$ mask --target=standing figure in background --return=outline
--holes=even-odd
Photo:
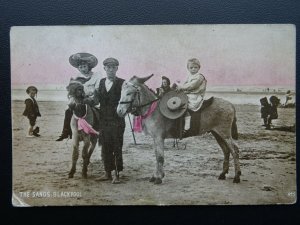
[[[261,111],[260,109],[261,115],[262,120],[263,118],[263,124],[264,122],[263,126],[267,127],[268,122],[268,118],[270,109],[270,105],[267,98],[265,97],[260,99],[261,107]]]
[[[76,82],[82,84],[84,88],[85,97],[88,99],[93,97],[95,89],[99,86],[99,81],[100,83],[101,76],[97,73],[92,72],[92,68],[96,66],[98,62],[97,58],[91,54],[87,53],[77,53],[70,56],[69,59],[70,64],[74,67],[77,68],[80,73],[75,78],[71,78],[69,85]],[[72,96],[67,96],[69,97],[69,101],[66,111],[65,109],[65,114],[63,128],[62,133],[56,141],[61,141],[69,137],[72,138],[72,133],[70,124],[73,113],[69,106],[74,104],[74,100]]]
[[[119,172],[123,170],[123,158],[122,153],[123,141],[123,137],[125,129],[125,122],[124,118],[119,117],[117,113],[117,108],[121,95],[121,91],[124,80],[116,76],[119,64],[118,60],[114,58],[108,58],[103,61],[104,69],[106,72],[107,77],[100,80],[99,87],[95,93],[94,98],[95,104],[100,103],[100,135],[99,139],[102,145],[102,150],[101,154],[104,165],[105,174],[97,180],[103,181],[112,180],[113,184],[119,183]],[[112,179],[111,171],[115,171],[115,175],[114,179]]]
[[[25,100],[25,104],[26,106],[24,111],[23,114],[25,116],[29,119],[29,126],[28,130],[27,137],[35,137],[33,136],[39,137],[39,128],[37,125],[35,129],[34,126],[35,126],[37,117],[41,117],[41,116],[37,102],[35,99],[36,96],[38,91],[36,87],[34,86],[29,86],[26,90],[26,92],[29,96],[30,97]]]
[[[286,93],[286,100],[284,106],[288,107],[289,106],[293,106],[294,104],[292,98],[292,94],[290,90],[289,89]]]
[[[280,100],[275,96],[271,96],[269,100],[270,100],[270,107],[268,121],[266,129],[270,129],[272,122],[273,119],[277,119],[278,117],[277,107],[279,106],[280,102]]]
[[[162,82],[161,87],[156,89],[157,93],[156,91],[156,95],[160,98],[165,94],[169,92],[171,89],[170,85],[170,81],[168,77],[164,76],[162,76]]]

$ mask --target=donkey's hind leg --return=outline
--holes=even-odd
[[[219,135],[216,132],[212,131],[212,133],[216,140],[220,146],[224,154],[223,169],[222,173],[220,174],[218,178],[219,180],[223,180],[226,179],[226,174],[228,173],[229,169],[229,163],[230,151],[227,146],[225,140]]]
[[[234,163],[235,172],[235,176],[233,180],[233,183],[240,183],[240,177],[241,173],[239,159],[239,151],[238,147],[234,142],[232,138],[228,138],[226,141],[230,150],[231,153],[233,157]]]
[[[84,144],[82,152],[83,163],[82,172],[82,176],[83,178],[87,178],[87,170],[90,158],[89,152],[90,146],[90,137],[88,136],[86,136],[83,138]]]

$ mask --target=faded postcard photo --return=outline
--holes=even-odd
[[[15,26],[10,29],[12,130],[12,205],[16,207],[49,206],[156,205],[254,205],[293,204],[297,201],[296,172],[296,27],[291,24],[224,24],[220,25],[129,25],[95,26]]]

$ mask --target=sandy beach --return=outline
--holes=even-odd
[[[168,139],[165,143],[165,171],[166,175],[161,185],[155,185],[148,181],[155,167],[155,158],[151,139],[143,134],[136,134],[137,145],[134,144],[127,117],[126,120],[127,124],[124,139],[123,155],[124,161],[124,170],[121,174],[121,184],[114,185],[109,182],[100,182],[95,180],[104,173],[100,153],[101,147],[97,146],[92,156],[87,179],[81,178],[81,169],[82,159],[78,159],[77,170],[73,179],[68,179],[68,173],[71,167],[72,144],[71,140],[60,142],[55,141],[62,128],[65,102],[43,101],[39,102],[42,117],[38,119],[37,124],[40,128],[41,138],[26,138],[28,123],[27,119],[22,114],[24,107],[23,101],[12,101],[13,157],[13,202],[15,206],[29,205],[34,206],[59,205],[233,205],[240,204],[245,205],[252,204],[290,204],[296,202],[296,133],[281,131],[265,130],[260,119],[260,107],[256,105],[236,105],[239,138],[236,142],[240,148],[241,183],[237,184],[232,183],[234,175],[232,157],[230,163],[230,170],[226,180],[217,179],[222,170],[223,158],[223,153],[212,135],[206,134],[200,137],[193,137],[182,140],[179,145],[179,149],[173,147],[173,139]],[[289,125],[295,124],[295,109],[287,108],[278,108],[279,118],[272,123],[276,126]],[[186,149],[182,148],[186,143]]]

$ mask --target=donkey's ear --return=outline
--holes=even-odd
[[[140,78],[136,77],[136,79],[139,83],[143,83],[150,79],[154,74],[152,74],[146,77]]]
[[[137,78],[137,76],[133,75],[135,76],[133,76],[128,80],[131,81],[138,79]]]

